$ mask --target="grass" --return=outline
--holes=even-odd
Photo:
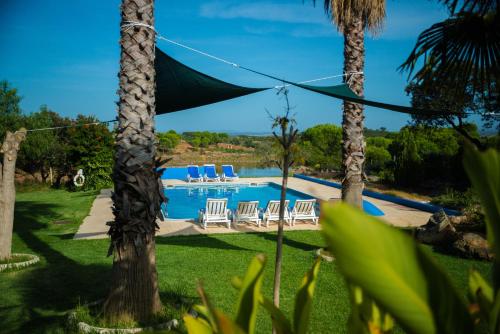
[[[41,259],[40,265],[20,271],[0,274],[0,327],[2,333],[65,333],[68,312],[80,305],[105,297],[109,283],[112,259],[105,257],[109,242],[105,240],[72,240],[73,235],[88,212],[95,195],[90,192],[69,192],[57,190],[22,193],[17,195],[13,252],[38,254]],[[265,273],[263,291],[268,297],[272,297],[272,276],[275,233],[255,233],[250,234],[203,235],[157,238],[157,265],[162,299],[171,301],[170,307],[175,304],[175,300],[197,300],[196,289],[197,280],[202,280],[211,300],[223,311],[232,314],[237,292],[231,287],[230,280],[235,275],[243,275],[251,258],[257,253],[268,254],[268,262]],[[334,263],[322,262],[311,319],[311,333],[344,333],[349,312],[349,303],[343,280]],[[282,282],[282,309],[291,316],[295,293],[302,276],[312,264],[315,250],[325,244],[317,231],[290,231],[285,236]],[[491,273],[490,263],[455,258],[435,253],[437,260],[442,263],[461,290],[466,291],[468,269],[473,266],[488,278]],[[270,319],[260,310],[257,333],[270,332]],[[72,224],[60,225],[52,223],[61,220],[70,220]]]
[[[4,264],[17,263],[28,261],[32,259],[33,258],[27,255],[20,255],[14,254],[8,259],[0,259],[0,264]]]

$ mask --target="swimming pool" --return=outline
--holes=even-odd
[[[207,198],[228,198],[228,208],[232,210],[236,209],[238,202],[242,201],[259,200],[259,208],[264,209],[269,200],[280,200],[281,186],[274,183],[265,183],[253,184],[249,183],[247,184],[212,184],[176,186],[165,188],[165,195],[168,197],[169,201],[166,207],[167,218],[172,219],[197,219],[199,209],[204,208],[206,203]],[[311,199],[315,197],[292,189],[288,189],[286,198],[290,201],[290,207],[292,207],[297,199]],[[370,202],[363,201],[363,205],[365,212],[378,216],[383,215],[383,212]]]
[[[280,200],[281,187],[274,183],[262,183],[260,184],[234,184],[212,185],[195,185],[167,187],[164,194],[170,199],[167,205],[167,216],[171,219],[187,219],[197,218],[199,209],[204,208],[206,203],[207,198],[228,198],[228,208],[234,210],[237,206],[237,202],[242,201],[259,200],[259,207],[264,208],[269,200]],[[313,197],[295,190],[288,189],[286,198],[290,200],[290,206],[291,208],[297,199],[312,199]]]

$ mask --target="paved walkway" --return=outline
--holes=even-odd
[[[277,230],[276,224],[272,224],[267,228],[263,226],[259,228],[252,224],[240,224],[229,229],[222,225],[210,226],[204,231],[194,220],[177,220],[169,219],[163,222],[158,221],[160,229],[156,235],[161,236],[188,235],[199,234],[253,232],[265,232]],[[89,215],[84,220],[74,238],[79,239],[85,239],[106,238],[107,227],[106,222],[113,220],[112,210],[111,191],[108,189],[101,192],[94,201]],[[390,224],[402,227],[423,225],[429,220],[430,213],[369,197],[364,198],[381,209],[386,214],[380,218]],[[289,188],[297,190],[323,200],[340,199],[341,193],[339,189],[292,177],[288,182]],[[250,183],[273,182],[281,185],[281,177],[241,179],[239,183]],[[308,222],[297,222],[294,227],[285,226],[285,230],[316,230],[320,227]],[[165,180],[163,185],[168,186],[186,184],[180,180]]]

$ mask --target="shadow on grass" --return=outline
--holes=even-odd
[[[284,235],[283,242],[284,245],[294,248],[306,251],[317,250],[320,246],[313,244],[306,243],[288,238],[286,235]],[[258,236],[266,240],[276,242],[277,240],[277,234],[275,233],[256,233]]]
[[[0,326],[2,333],[47,333],[58,332],[63,333],[68,310],[73,309],[79,302],[83,303],[101,298],[105,295],[112,267],[102,264],[81,264],[63,254],[50,245],[51,239],[55,242],[63,242],[51,236],[36,232],[49,226],[39,221],[44,218],[57,215],[57,205],[28,201],[17,201],[15,215],[15,232],[24,243],[36,254],[42,258],[41,264],[25,271],[17,273],[12,279],[13,291],[7,293],[18,293],[16,305],[8,305],[0,308]]]
[[[255,251],[255,250],[247,248],[242,247],[228,243],[213,236],[209,235],[190,235],[188,236],[167,236],[169,237],[157,236],[156,239],[156,244],[162,245],[183,246],[191,247],[206,248],[226,250],[236,250]]]

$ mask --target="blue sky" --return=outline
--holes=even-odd
[[[21,106],[25,113],[36,111],[42,103],[63,115],[74,117],[78,114],[94,114],[104,121],[116,117],[116,97],[119,56],[119,0],[25,0],[1,0],[0,5],[0,80],[6,79],[19,90],[23,98]],[[343,39],[329,22],[319,1],[315,8],[309,0],[231,1],[227,0],[179,1],[155,0],[156,29],[166,37],[240,64],[290,80],[300,81],[342,73]],[[407,75],[397,72],[397,68],[405,59],[413,47],[419,32],[447,16],[446,9],[435,1],[424,0],[404,1],[387,0],[387,16],[383,30],[375,37],[366,38],[365,97],[391,103],[408,105],[409,99],[404,92]],[[268,132],[270,125],[266,109],[273,113],[280,113],[284,104],[272,89],[264,92],[216,104],[156,117],[157,127],[161,132],[170,128],[178,131],[201,130],[241,132]],[[198,70],[232,83],[254,87],[275,85],[275,82],[212,60],[159,40],[157,46],[176,59]],[[304,129],[319,123],[341,124],[341,103],[337,100],[291,87],[290,100],[294,107],[299,128]],[[406,124],[409,118],[404,115],[369,107],[366,110],[366,126],[372,128],[384,127],[395,130]],[[339,79],[320,82],[326,85],[341,83]]]

